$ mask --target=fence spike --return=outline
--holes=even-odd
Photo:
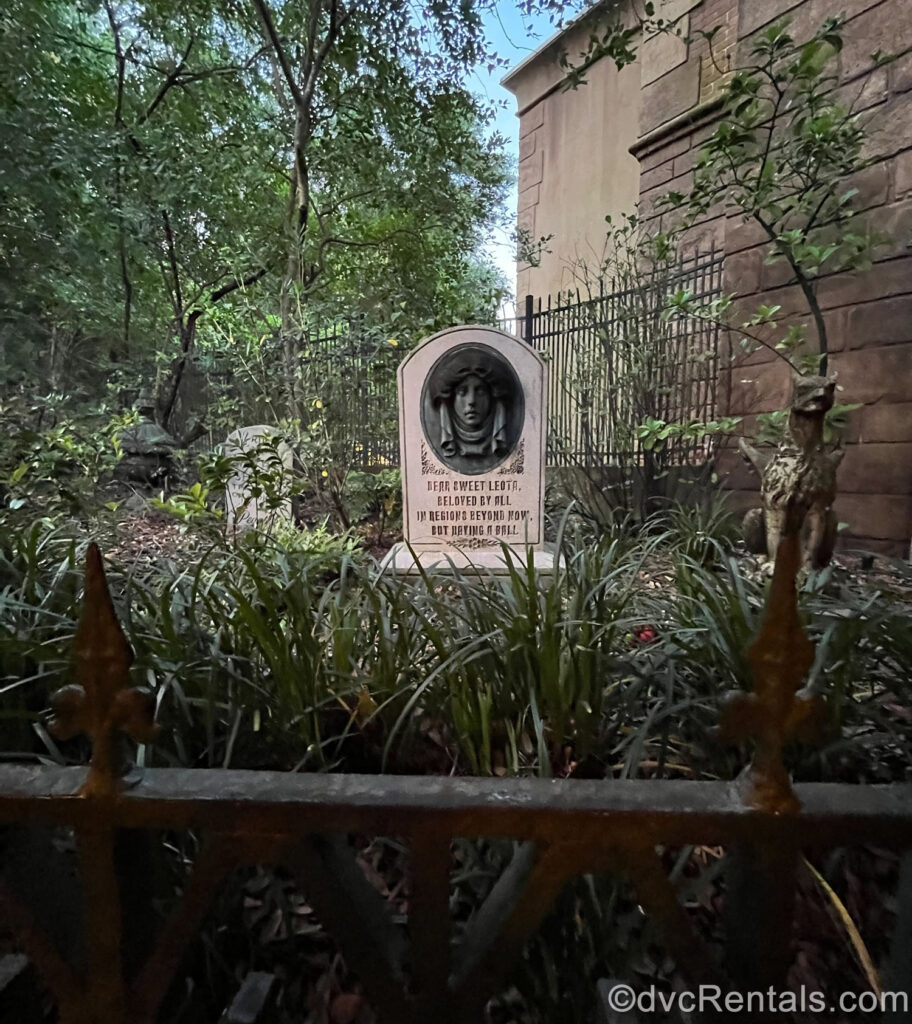
[[[110,594],[98,545],[90,543],[86,556],[85,587],[83,610],[74,643],[76,683],[62,687],[51,696],[52,714],[48,724],[49,730],[58,739],[68,739],[80,733],[86,734],[92,742],[93,751],[88,778],[83,789],[83,795],[113,794],[118,790],[125,765],[122,750],[122,733],[139,742],[150,742],[157,731],[151,695],[146,689],[129,687],[129,668],[133,658],[132,651],[118,621]]]
[[[796,579],[801,560],[799,531],[793,523],[781,539],[777,553],[773,578],[760,632],[746,653],[755,683],[753,693],[740,691],[727,695],[718,734],[724,743],[739,743],[751,739],[754,744],[753,760],[744,778],[747,784],[746,799],[750,805],[772,813],[795,813],[800,807],[783,760],[783,748],[791,739],[813,740],[819,736],[824,722],[824,701],[820,695],[799,687],[813,664],[814,648],[803,627],[798,607]]]

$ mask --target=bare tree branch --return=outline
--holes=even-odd
[[[191,35],[187,47],[176,66],[166,77],[146,111],[138,118],[137,125],[143,124],[155,111],[165,98],[169,90],[176,85],[180,84],[180,78],[195,42],[195,36]]]
[[[267,36],[281,68],[286,83],[298,107],[304,107],[305,103],[290,65],[284,48],[279,38],[270,12],[264,0],[253,0],[254,5],[262,21]]]

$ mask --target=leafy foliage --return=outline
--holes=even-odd
[[[720,514],[680,510],[637,539],[620,531],[593,545],[564,544],[566,564],[545,587],[516,566],[503,578],[469,578],[453,572],[406,579],[379,576],[354,548],[323,534],[296,541],[251,533],[236,547],[208,546],[180,564],[109,571],[117,604],[137,655],[135,678],[153,686],[163,741],[141,753],[144,763],[245,767],[621,778],[733,778],[747,753],[720,747],[711,732],[724,694],[749,682],[744,648],[755,634],[764,601],[764,583],[729,553],[728,527]],[[807,580],[799,599],[818,650],[809,685],[827,695],[833,733],[820,749],[796,748],[788,756],[797,779],[881,781],[903,776],[912,748],[906,705],[910,649],[908,572],[898,563],[895,576],[871,583],[829,569]],[[81,578],[81,547],[64,533],[39,523],[7,534],[0,555],[0,726],[6,753],[73,763],[88,754],[80,739],[57,744],[45,731],[41,712],[49,692],[67,678]],[[526,965],[490,1019],[582,1020],[607,965],[619,976],[644,970],[661,979],[660,947],[625,883],[602,876],[583,878],[567,891],[527,951]],[[226,971],[218,960],[297,963],[320,934],[287,881],[273,872],[237,880],[246,895],[218,917],[232,926],[211,932],[212,976]],[[488,893],[513,850],[510,843],[460,841],[455,851],[453,913],[463,923]],[[710,850],[665,851],[668,872],[690,902],[717,876],[722,863]],[[241,903],[285,923],[271,932],[261,915],[237,917]],[[260,947],[237,951],[241,931]],[[401,870],[401,852],[383,872]]]
[[[135,5],[106,0],[73,5],[54,0],[14,0],[0,19],[0,179],[3,188],[0,354],[4,383],[50,381],[51,388],[98,399],[99,370],[115,372],[119,389],[135,388],[139,378],[158,383],[160,421],[178,434],[191,427],[189,377],[199,357],[236,348],[234,342],[273,336],[294,355],[306,348],[306,309],[319,300],[325,315],[371,313],[374,320],[416,327],[490,318],[504,289],[496,273],[476,256],[485,225],[497,213],[508,176],[500,139],[488,131],[488,113],[461,84],[467,72],[485,54],[474,9],[446,4],[413,20],[410,6],[366,5],[333,23],[330,2],[315,7],[311,34],[309,5],[284,1],[271,14],[274,42],[254,8],[152,0]],[[324,42],[328,48],[313,71],[303,122],[282,79],[280,56]],[[307,195],[304,220],[295,227],[296,168],[306,150]]]
[[[766,264],[786,263],[806,302],[817,337],[811,344],[804,323],[780,324],[780,306],[761,306],[742,323],[734,325],[747,352],[761,343],[781,354],[803,372],[827,373],[828,334],[813,282],[822,274],[844,269],[868,270],[878,237],[859,224],[853,204],[859,190],[851,185],[852,177],[870,164],[864,150],[866,131],[862,119],[837,88],[836,60],[841,47],[845,16],[827,18],[805,42],[790,33],[788,19],[780,20],[759,33],[749,46],[750,63],[735,70],[728,81],[725,114],[699,153],[690,193],[669,192],[663,199],[664,208],[681,213],[683,229],[713,211],[739,213],[759,226],[769,243]],[[680,311],[718,321],[736,312],[730,295],[708,307],[679,292],[671,305]]]

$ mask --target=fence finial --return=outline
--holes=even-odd
[[[84,606],[74,643],[76,683],[62,687],[50,697],[53,714],[49,722],[49,731],[58,739],[68,739],[80,733],[88,735],[92,742],[93,750],[88,780],[83,788],[83,795],[112,794],[118,790],[125,765],[121,747],[123,733],[138,742],[150,742],[157,731],[151,695],[147,690],[129,687],[129,670],[133,654],[116,616],[108,587],[98,546],[93,542],[87,549]]]
[[[770,592],[760,632],[746,653],[755,682],[753,693],[737,692],[729,694],[724,704],[719,734],[724,743],[738,743],[753,740],[754,756],[744,778],[748,785],[746,801],[755,807],[773,813],[794,813],[800,808],[783,760],[783,748],[792,739],[814,740],[823,732],[825,706],[822,696],[800,687],[814,661],[814,647],[803,628],[798,607],[796,579],[801,560],[799,530],[794,527],[785,531],[779,544]]]

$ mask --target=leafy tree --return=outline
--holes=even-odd
[[[826,374],[829,348],[826,324],[815,289],[819,275],[845,269],[869,269],[876,237],[860,225],[852,203],[858,192],[848,181],[871,162],[864,154],[865,126],[851,104],[845,105],[837,89],[835,58],[841,48],[844,18],[828,18],[805,43],[795,40],[786,18],[760,33],[750,50],[752,63],[734,72],[728,87],[725,114],[699,154],[690,193],[669,192],[664,201],[667,208],[683,214],[683,230],[713,209],[726,212],[736,211],[759,226],[769,241],[766,264],[785,263],[802,294],[816,330],[816,349],[808,351],[806,326],[793,323],[776,338],[780,306],[762,306],[741,328],[746,349],[767,344],[802,370]],[[694,316],[730,319],[732,297],[726,297],[709,307],[700,307],[683,291],[675,297],[675,308]]]
[[[176,422],[188,366],[201,349],[230,352],[238,338],[254,339],[277,332],[296,359],[305,308],[431,323],[493,308],[502,282],[475,255],[482,226],[498,207],[507,178],[500,140],[486,135],[485,113],[459,83],[470,63],[483,52],[476,8],[451,4],[421,18],[405,6],[281,3],[271,9],[251,1],[227,7],[209,0],[81,0],[13,0],[0,19],[0,172],[4,383],[22,377],[73,394],[98,390],[99,370],[121,369],[120,385],[154,371],[160,383],[160,419]]]
[[[284,115],[290,168],[289,200],[284,228],[285,258],[280,304],[286,374],[292,408],[296,408],[295,369],[299,354],[299,311],[326,279],[359,284],[383,265],[413,281],[427,272],[422,269],[452,249],[464,262],[476,244],[476,226],[492,213],[506,179],[503,159],[478,136],[479,108],[458,84],[466,69],[485,56],[477,8],[450,0],[419,11],[406,2],[348,4],[333,0],[304,4],[291,0],[270,6],[267,0],[253,0],[263,38],[270,47],[277,98]]]

